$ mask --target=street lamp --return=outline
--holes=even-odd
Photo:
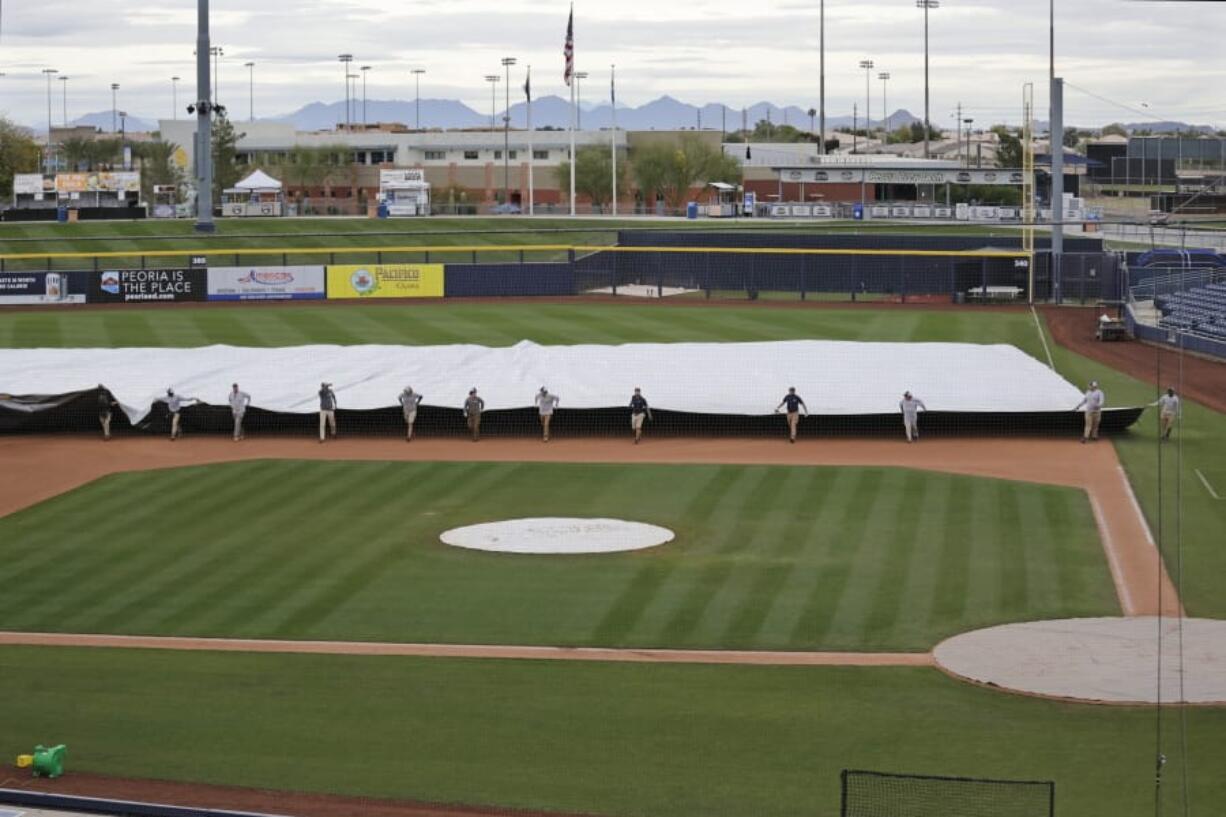
[[[576,115],[577,119],[576,126],[577,130],[582,131],[581,80],[588,79],[589,73],[580,71],[574,74],[576,93]]]
[[[362,81],[363,102],[362,111],[363,115],[362,120],[365,127],[367,124],[367,73],[371,70],[371,66],[367,65],[360,68]]]
[[[51,132],[52,122],[52,76],[59,73],[57,69],[49,68],[45,68],[41,70],[47,80],[47,114],[48,136],[48,148],[50,145]]]
[[[485,75],[483,79],[491,84],[491,132],[496,128],[496,85],[501,81],[501,77],[497,75]]]
[[[928,19],[929,11],[940,7],[940,0],[915,0],[917,8],[921,8],[924,13],[924,134],[924,152],[925,158],[930,158],[929,134],[930,126],[929,67],[929,50]]]
[[[889,72],[880,72],[877,77],[882,81],[883,91],[882,95],[883,105],[883,125],[885,129],[885,139],[888,139],[891,129],[891,118],[888,109],[888,101],[887,84],[891,76]]]
[[[178,110],[177,101],[177,83],[182,79],[178,76],[172,76],[171,80],[172,82],[172,115],[174,120],[177,121],[177,114]]]
[[[59,80],[62,84],[62,101],[63,109],[62,113],[63,117],[63,123],[64,127],[68,127],[67,98],[67,82],[70,78],[67,76],[60,76]]]
[[[859,67],[865,70],[866,82],[866,97],[865,120],[866,146],[866,151],[871,132],[871,107],[870,103],[871,99],[870,93],[871,85],[871,71],[874,67],[874,62],[870,59],[866,59],[859,62]]]
[[[410,72],[414,75],[415,83],[415,130],[421,130],[420,109],[420,76],[426,73],[426,69],[416,68]]]
[[[501,64],[504,68],[505,74],[504,92],[506,98],[504,112],[504,149],[503,153],[504,165],[504,189],[503,204],[507,206],[510,202],[509,191],[509,127],[510,121],[509,98],[510,84],[509,69],[516,64],[517,60],[513,57],[506,57],[501,60]]]
[[[212,97],[214,108],[218,108],[219,86],[219,67],[220,57],[224,55],[224,47],[216,46],[210,48],[210,53],[213,57],[214,78],[212,91],[213,95]]]
[[[249,69],[249,121],[254,122],[254,70],[255,64],[252,60],[243,65]]]
[[[345,96],[345,120],[346,130],[348,130],[350,125],[349,104],[349,65],[354,59],[352,54],[345,53],[338,56],[338,60],[343,64],[344,72]]]

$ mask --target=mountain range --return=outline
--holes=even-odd
[[[797,106],[782,107],[768,102],[759,102],[742,109],[715,103],[698,106],[682,102],[670,96],[663,96],[640,106],[617,105],[616,121],[619,128],[631,130],[672,130],[697,128],[736,131],[744,124],[752,129],[760,120],[807,130],[816,125],[805,110]],[[491,113],[477,110],[460,101],[445,99],[422,99],[420,103],[420,125],[432,129],[458,129],[490,127]],[[345,102],[315,102],[270,120],[291,123],[300,131],[332,130],[345,119]],[[413,100],[369,100],[365,104],[367,122],[394,122],[414,127],[417,122],[417,106]],[[571,108],[568,100],[552,95],[533,100],[531,112],[533,127],[566,129],[570,124]],[[580,105],[578,126],[588,129],[609,128],[613,120],[613,107],[605,103]],[[1129,130],[1142,129],[1156,133],[1194,130],[1211,135],[1216,130],[1208,126],[1194,126],[1181,122],[1124,123]],[[72,121],[74,125],[87,125],[107,131],[111,129],[112,113],[108,110],[87,114]],[[512,127],[522,128],[527,126],[528,105],[518,101],[509,110]],[[897,109],[889,117],[890,127],[896,128],[922,120],[905,109]],[[129,115],[126,121],[129,132],[156,130],[157,121]],[[826,124],[828,130],[851,128],[852,116],[828,116]],[[363,102],[352,102],[354,121],[362,121]],[[496,127],[501,126],[504,109],[498,108],[492,118]],[[883,121],[878,117],[871,120],[872,127],[879,127]],[[863,128],[863,119],[855,123]]]

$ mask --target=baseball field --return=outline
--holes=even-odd
[[[1021,696],[960,681],[931,666],[930,651],[950,635],[1007,622],[1129,614],[1155,607],[1142,593],[1162,580],[1156,551],[1126,547],[1126,524],[1150,528],[1189,616],[1226,619],[1224,527],[1226,516],[1226,416],[1189,400],[1176,446],[1158,446],[1153,416],[1116,440],[1080,447],[1074,439],[933,439],[913,448],[894,440],[701,440],[556,439],[552,442],[360,439],[320,447],[307,438],[247,439],[122,437],[108,444],[83,436],[0,438],[5,471],[0,500],[0,625],[0,659],[0,750],[14,756],[38,743],[68,743],[71,773],[47,787],[139,798],[150,791],[192,803],[298,813],[417,814],[501,809],[634,816],[837,814],[839,770],[846,768],[1056,781],[1058,813],[1091,817],[1151,813],[1156,751],[1167,754],[1162,803],[1226,804],[1226,707],[1175,708],[1158,743],[1154,707],[1092,705]],[[1078,384],[1098,378],[1114,406],[1152,402],[1156,387],[1056,343],[1044,314],[1021,310],[508,301],[338,306],[144,307],[23,311],[0,315],[0,348],[149,346],[468,343],[484,345],[819,339],[1012,343]],[[445,547],[438,535],[453,526],[520,516],[620,517],[662,525],[677,533],[673,544],[634,553],[521,557]],[[108,647],[36,642],[40,634],[216,638],[216,642],[112,642]],[[1127,501],[1108,503],[1107,480],[1120,497],[1134,491],[1142,516]],[[498,648],[563,648],[551,653],[498,653]],[[711,653],[693,664],[667,651]],[[386,645],[417,645],[418,654],[398,654]]]

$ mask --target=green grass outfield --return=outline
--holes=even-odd
[[[113,476],[0,520],[0,556],[10,587],[0,598],[0,621],[10,630],[301,639],[697,648],[922,651],[959,632],[1012,621],[1118,614],[1119,609],[1087,499],[1074,489],[893,469],[742,466],[634,466],[579,464],[254,461]],[[675,543],[639,552],[561,557],[494,554],[443,546],[438,535],[451,527],[525,516],[627,517],[668,527],[678,534]]]
[[[0,651],[1,748],[11,755],[38,742],[67,742],[69,770],[290,789],[641,817],[832,817],[838,813],[838,771],[848,767],[1057,781],[1056,814],[1072,817],[1114,817],[1153,814],[1154,709],[1071,705],[1007,695],[957,682],[932,669],[722,667],[58,649],[7,648]],[[1187,711],[1193,814],[1218,814],[1226,798],[1226,709]],[[1166,812],[1179,814],[1181,773],[1173,710],[1167,712]]]

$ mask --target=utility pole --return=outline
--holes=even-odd
[[[197,198],[197,220],[194,228],[199,232],[210,233],[215,231],[212,208],[212,192],[213,180],[211,118],[213,107],[211,96],[209,61],[211,51],[209,25],[209,0],[197,0],[198,10],[197,43],[196,53],[197,61],[197,101],[188,111],[197,115],[197,129],[195,151]],[[119,85],[112,85],[113,90]]]
[[[962,108],[960,101],[957,105],[955,117],[956,121],[957,135],[957,158],[960,164],[961,163],[962,157],[962,137],[961,132],[962,114],[961,116]]]
[[[820,0],[819,19],[819,106],[820,128],[820,154],[826,155],[826,124],[825,101],[825,60],[824,15],[824,0]]]
[[[249,70],[249,121],[254,122],[254,69],[255,63],[251,61],[244,64]]]
[[[338,56],[338,60],[342,63],[344,72],[345,98],[345,123],[347,132],[351,126],[350,115],[349,92],[349,66],[354,58],[352,54],[345,53]]]
[[[888,109],[888,98],[887,87],[888,81],[891,77],[890,72],[880,72],[877,77],[882,81],[883,90],[882,94],[883,112],[882,124],[885,129],[885,138],[883,142],[887,140],[891,129],[891,118]]]
[[[858,152],[858,103],[853,103],[853,149],[852,153],[855,154]]]
[[[503,205],[510,205],[509,188],[509,128],[511,119],[510,114],[509,94],[510,88],[510,67],[514,66],[517,61],[515,57],[505,57],[500,61],[505,71],[505,81],[504,90],[505,94],[504,125],[504,149],[503,153],[504,167],[504,188]]]
[[[940,7],[940,0],[916,0],[916,6],[924,11],[924,151],[924,155],[926,159],[931,157],[929,139],[931,129],[930,118],[929,69],[929,11]]]
[[[410,72],[414,75],[415,83],[415,129],[420,131],[421,127],[420,110],[420,76],[426,73],[426,69],[416,68]]]
[[[367,111],[367,73],[371,70],[371,66],[367,65],[360,68],[362,80],[362,120],[364,127],[368,124]]]
[[[67,95],[67,83],[70,77],[61,75],[58,80],[62,83],[62,101],[63,109],[62,114],[64,127],[68,128]]]

